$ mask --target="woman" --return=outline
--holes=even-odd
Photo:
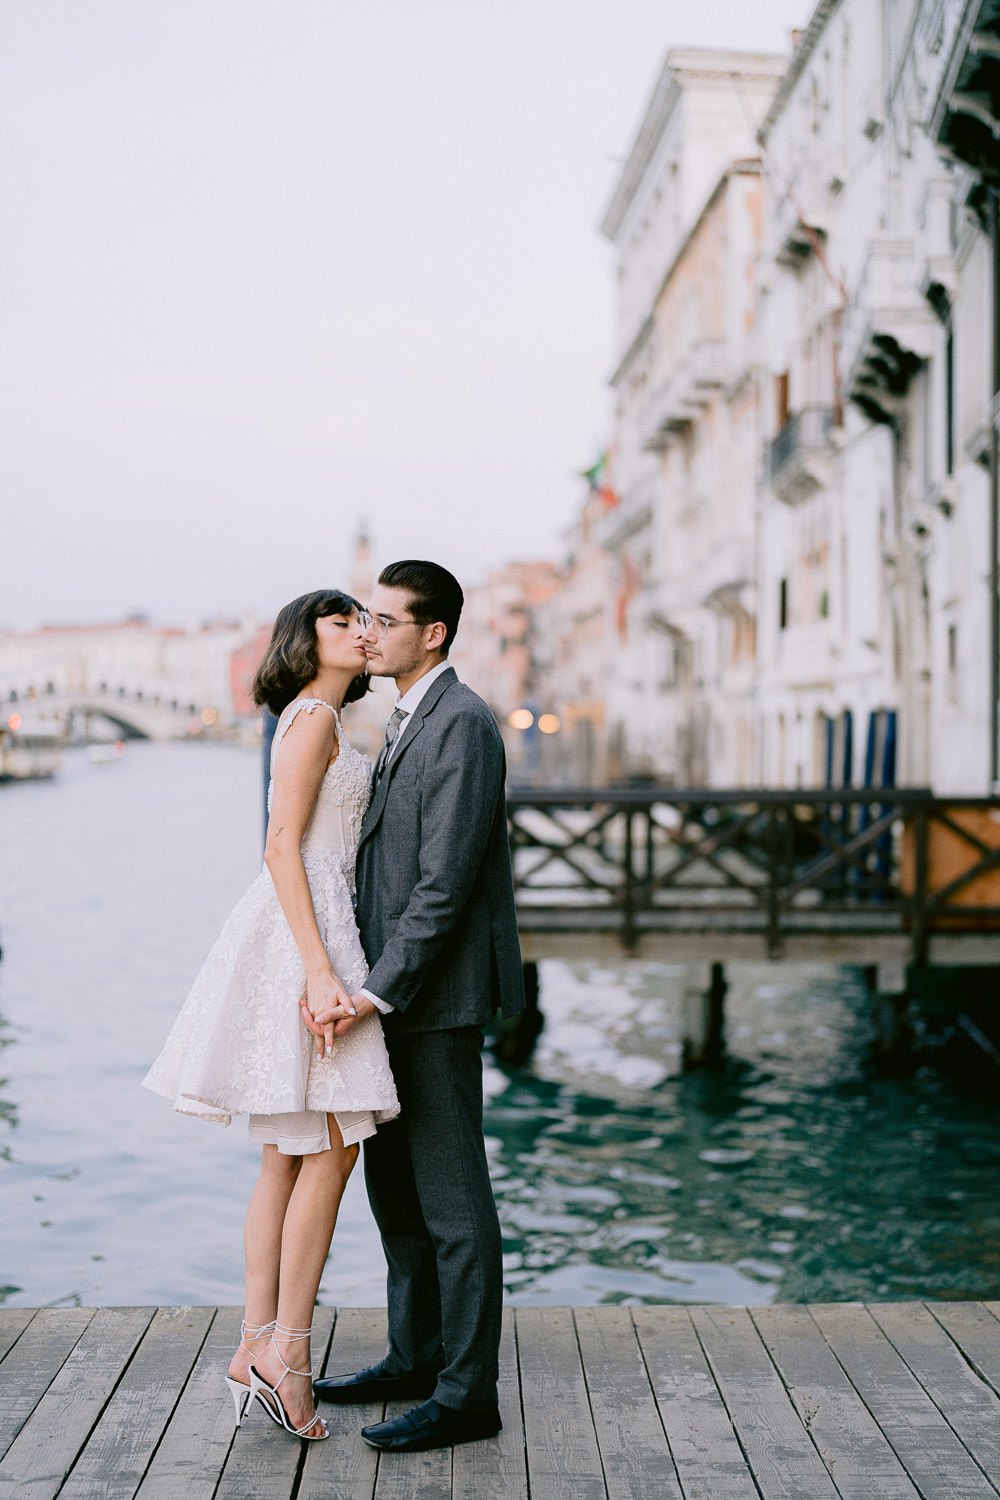
[[[249,1113],[251,1138],[263,1145],[261,1171],[247,1211],[245,1234],[246,1303],[241,1342],[227,1374],[239,1422],[251,1397],[284,1429],[313,1441],[327,1437],[325,1425],[316,1415],[311,1385],[310,1330],[312,1312],[344,1189],[357,1158],[360,1142],[399,1109],[378,1014],[369,1016],[335,1040],[332,1026],[337,1017],[355,1014],[350,999],[368,974],[353,911],[355,857],[370,790],[371,764],[342,735],[340,709],[369,690],[362,634],[367,618],[354,598],[325,589],[298,598],[281,610],[255,680],[253,696],[279,716],[271,753],[270,819],[262,871],[226,922],[159,1056],[143,1083],[173,1101],[175,1109],[228,1126],[232,1114]],[[314,1044],[302,1016],[309,1012],[329,1016]]]

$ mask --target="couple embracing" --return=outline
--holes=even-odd
[[[384,569],[367,607],[335,589],[304,595],[281,610],[254,684],[255,698],[279,716],[272,748],[265,868],[232,912],[144,1084],[187,1113],[223,1124],[245,1112],[263,1157],[245,1228],[246,1304],[241,1340],[226,1376],[239,1419],[254,1398],[277,1425],[309,1441],[328,1436],[315,1402],[414,1401],[403,1416],[362,1429],[368,1444],[389,1451],[421,1450],[489,1437],[500,1431],[497,1392],[502,1290],[500,1234],[482,1134],[482,1028],[498,1010],[513,1016],[525,1004],[506,828],[503,741],[488,705],[459,681],[447,658],[464,602],[458,580],[435,563],[407,559]],[[388,1354],[373,1368],[312,1381],[310,1342],[312,1314],[343,1191],[364,1142],[365,1183],[388,1263]],[[375,768],[344,737],[340,710],[368,691],[370,675],[394,677],[399,694]]]

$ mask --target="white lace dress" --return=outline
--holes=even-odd
[[[250,1114],[250,1136],[289,1154],[309,1154],[329,1148],[327,1113],[334,1113],[346,1145],[364,1139],[400,1110],[378,1014],[369,1015],[341,1038],[321,1061],[298,1008],[305,991],[304,967],[266,865],[232,912],[206,960],[160,1054],[143,1081],[144,1086],[172,1101],[176,1110],[227,1126],[234,1114]],[[335,712],[340,750],[322,781],[301,848],[320,934],[338,977],[353,994],[369,972],[354,916],[355,859],[370,788],[371,762],[347,742],[335,711],[321,699],[299,699],[278,725],[272,749],[271,770],[284,735],[300,710]]]

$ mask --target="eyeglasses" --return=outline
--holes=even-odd
[[[435,622],[422,618],[416,618],[405,620],[398,620],[392,617],[379,614],[373,615],[365,610],[361,610],[358,617],[363,629],[367,631],[373,628],[379,638],[385,639],[392,628],[399,626],[417,625],[421,626]]]

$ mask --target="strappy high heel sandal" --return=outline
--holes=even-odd
[[[283,1373],[273,1387],[264,1381],[254,1366],[249,1367],[251,1398],[258,1400],[272,1421],[289,1433],[307,1441],[323,1441],[329,1436],[325,1421],[316,1414],[315,1405],[313,1415],[300,1427],[296,1427],[290,1422],[279,1394],[280,1385],[290,1373],[312,1379],[314,1372],[293,1370],[285,1361],[277,1347],[277,1341],[290,1342],[311,1336],[311,1328],[303,1330],[286,1328],[276,1322],[272,1335],[272,1345],[283,1368]],[[309,1430],[319,1423],[323,1431],[316,1435],[311,1435]]]
[[[233,1398],[236,1411],[236,1426],[240,1425],[251,1398],[251,1387],[226,1374],[225,1382]],[[271,1335],[276,1325],[276,1319],[262,1325],[252,1325],[243,1320],[241,1324],[241,1337],[239,1347],[247,1351],[252,1360],[255,1356],[255,1351],[250,1350],[246,1341],[248,1338],[252,1341],[264,1335]]]

